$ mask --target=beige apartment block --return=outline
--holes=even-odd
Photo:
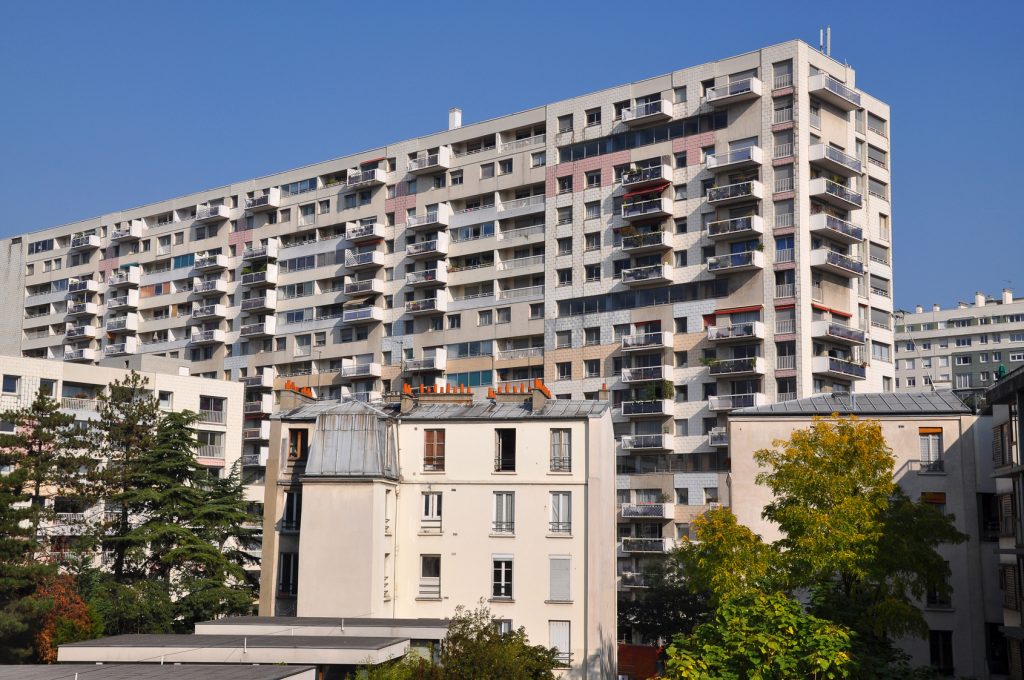
[[[452,616],[459,605],[473,608],[482,600],[504,627],[524,626],[532,643],[558,648],[567,678],[615,678],[616,614],[614,459],[610,409],[605,401],[557,400],[540,384],[527,392],[475,401],[470,393],[407,394],[388,403],[311,401],[288,393],[285,408],[273,416],[267,482],[260,611],[262,616],[343,617],[357,627],[361,618],[406,619],[442,619]]]
[[[942,546],[938,550],[950,564],[952,596],[947,600],[931,593],[919,602],[930,630],[926,639],[908,638],[899,643],[917,665],[932,665],[945,675],[978,678],[1005,677],[1006,645],[1002,631],[1001,593],[994,574],[998,567],[999,528],[991,451],[990,419],[977,417],[950,390],[929,392],[838,395],[820,395],[788,402],[734,411],[729,417],[728,430],[732,471],[729,477],[732,510],[739,520],[769,542],[781,538],[777,527],[760,516],[771,497],[768,488],[754,482],[761,469],[753,459],[753,451],[774,447],[773,441],[788,439],[794,430],[808,428],[816,417],[849,416],[877,421],[895,458],[895,480],[910,498],[933,503],[955,517],[955,526],[971,538],[962,544]]]
[[[896,327],[896,389],[902,391],[930,390],[933,384],[951,386],[957,394],[971,405],[983,406],[978,400],[1001,376],[1024,366],[1024,298],[1014,298],[1011,289],[1003,289],[998,298],[977,291],[970,303],[962,300],[954,307],[944,309],[935,304],[927,310],[919,304],[912,312],[902,312],[898,317]]]
[[[796,40],[464,126],[459,111],[451,111],[448,129],[273,175],[251,179],[8,239],[0,250],[3,286],[19,311],[0,319],[0,350],[82,364],[108,357],[155,355],[188,361],[193,375],[243,382],[246,389],[244,443],[247,481],[261,484],[270,441],[266,418],[275,407],[271,390],[289,384],[322,397],[372,400],[402,384],[506,387],[541,377],[558,398],[590,399],[605,385],[611,394],[621,501],[621,538],[631,539],[618,565],[623,574],[638,574],[644,561],[671,547],[693,514],[709,506],[729,469],[725,417],[730,410],[821,393],[893,389],[890,107],[859,89],[854,69]],[[656,497],[675,507],[631,509]]]

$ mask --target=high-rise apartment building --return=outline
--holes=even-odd
[[[1014,299],[1011,289],[1004,289],[998,299],[979,292],[974,295],[973,305],[962,301],[955,307],[946,309],[934,304],[929,311],[918,305],[912,313],[904,313],[896,324],[896,389],[903,391],[930,390],[934,382],[952,386],[957,394],[971,404],[1002,376],[1024,365],[1024,298]]]
[[[796,40],[463,127],[460,112],[452,110],[448,130],[341,158],[9,239],[0,250],[7,299],[21,301],[25,311],[0,318],[0,350],[79,363],[140,353],[190,359],[193,374],[245,382],[248,479],[259,479],[270,441],[264,419],[273,408],[272,388],[287,383],[325,397],[371,398],[405,383],[503,387],[541,377],[558,397],[592,397],[606,384],[614,401],[622,536],[643,539],[619,556],[623,573],[638,574],[643,560],[668,548],[693,515],[715,501],[729,467],[724,421],[727,411],[821,392],[888,391],[893,379],[889,108],[857,88],[853,69]]]

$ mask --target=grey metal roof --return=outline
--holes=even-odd
[[[447,403],[419,403],[410,411],[400,416],[404,420],[427,421],[434,420],[476,420],[571,419],[594,418],[600,417],[608,408],[607,402],[590,400],[565,400],[549,399],[539,411],[533,411],[524,404],[508,403],[476,402],[469,406]]]
[[[286,666],[233,664],[229,665],[187,664],[130,663],[126,664],[68,664],[46,665],[0,665],[0,680],[73,680],[77,677],[81,680],[285,680],[314,669],[314,666]]]
[[[317,626],[330,627],[337,627],[343,625],[363,627],[430,627],[447,628],[450,623],[448,619],[434,618],[374,618],[352,617],[292,617],[270,616],[233,616],[199,623],[204,626],[217,625],[237,626],[242,625],[277,625],[282,628],[297,627],[313,627]]]
[[[937,391],[917,392],[853,393],[837,395],[823,394],[761,406],[736,409],[730,413],[737,416],[750,415],[821,415],[825,416],[837,413],[844,415],[954,414],[968,414],[972,412],[950,389]]]
[[[308,461],[304,470],[307,477],[384,477],[391,479],[398,479],[397,457],[392,422],[377,409],[360,402],[350,400],[319,411],[316,416],[316,423],[310,442]]]
[[[326,401],[326,400],[304,405],[287,411],[280,411],[272,415],[272,419],[293,420],[313,420],[322,414],[375,414],[379,417],[389,417],[390,413],[376,406],[364,402],[352,400],[342,401]]]
[[[62,647],[145,648],[149,647],[198,649],[203,648],[247,648],[352,649],[379,650],[408,640],[408,638],[317,635],[298,636],[284,635],[256,635],[252,636],[197,634],[132,634],[107,637],[62,645]]]

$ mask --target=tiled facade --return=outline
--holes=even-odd
[[[675,504],[663,517],[622,517],[625,537],[659,536],[667,547],[708,502],[703,491],[678,504],[676,489],[707,489],[687,475],[724,476],[729,469],[723,425],[729,409],[824,391],[892,389],[892,283],[888,106],[855,88],[855,71],[800,42],[793,41],[622,86],[282,173],[17,237],[0,249],[8,299],[24,299],[24,318],[0,320],[0,345],[13,353],[86,362],[138,352],[189,359],[193,374],[246,382],[248,478],[258,480],[269,443],[260,420],[273,408],[272,388],[289,382],[323,396],[371,398],[402,384],[514,385],[539,376],[558,396],[591,397],[606,384],[613,398],[622,502],[647,502],[655,486]],[[620,570],[635,574],[645,554],[622,555]]]

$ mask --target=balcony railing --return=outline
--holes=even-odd
[[[785,74],[779,74],[774,76],[773,83],[773,89],[781,89],[793,86],[793,73],[787,73]]]
[[[776,357],[776,368],[780,370],[794,370],[796,367],[796,355],[781,355]]]
[[[651,415],[665,415],[669,412],[667,404],[667,400],[659,399],[653,400],[646,400],[626,401],[622,402],[622,414],[626,416]]]
[[[665,171],[668,166],[656,165],[631,171],[622,172],[621,181],[622,186],[629,187],[659,180],[665,178]]]
[[[795,284],[789,283],[791,284],[780,284],[776,285],[775,298],[787,298],[795,296]]]
[[[542,133],[531,137],[501,143],[501,151],[504,152],[513,151],[529,147],[546,143],[546,134]]]
[[[497,271],[504,271],[540,265],[544,265],[544,255],[537,255],[533,256],[523,257],[508,260],[497,263]]]
[[[622,539],[621,544],[623,552],[634,552],[663,553],[668,552],[673,546],[672,540],[667,538],[636,538],[628,537]]]
[[[760,184],[753,180],[727,185],[712,187],[708,190],[707,197],[708,202],[712,203],[730,200],[735,200],[749,198],[760,198],[757,195],[757,190]]]
[[[623,381],[628,383],[661,380],[666,377],[666,373],[665,366],[650,366],[630,368],[623,368],[621,375]]]
[[[230,213],[229,209],[223,205],[215,206],[198,206],[196,209],[195,220],[199,221],[219,219],[227,219]]]
[[[863,239],[863,229],[832,215],[825,213],[816,213],[811,216],[810,227],[812,231],[819,231],[828,233],[832,237],[845,242],[861,242]]]
[[[662,519],[666,518],[667,512],[672,506],[662,503],[640,503],[636,504],[630,503],[623,503],[620,507],[620,513],[623,518],[655,518]]]
[[[346,183],[347,187],[355,187],[369,183],[384,183],[386,180],[386,173],[382,170],[378,168],[371,168],[359,172],[349,173],[346,179]]]
[[[639,434],[637,435],[623,435],[620,441],[620,445],[623,450],[640,450],[663,449],[673,448],[669,442],[669,436],[664,434]]]
[[[622,270],[621,276],[623,284],[640,283],[671,278],[668,265],[662,264],[656,264],[639,267],[635,267]]]
[[[502,202],[498,207],[498,211],[507,211],[531,207],[542,206],[545,204],[546,198],[543,194],[541,194]]]
[[[793,107],[776,108],[773,113],[773,124],[778,124],[790,122],[793,120]]]
[[[541,358],[545,355],[543,347],[529,347],[527,348],[499,350],[496,355],[496,359],[501,360],[516,360],[536,358]]]
[[[665,232],[659,231],[623,237],[622,242],[622,250],[633,250],[663,246],[667,249],[671,247],[670,235]]]
[[[817,330],[817,334],[828,336],[849,341],[858,344],[864,344],[866,335],[864,331],[835,321],[821,322],[822,326]]]
[[[709,408],[712,410],[728,410],[751,407],[760,405],[763,400],[763,396],[759,393],[749,393],[747,394],[719,395],[709,397]]]
[[[744,339],[764,336],[763,323],[756,321],[728,325],[707,327],[707,337],[708,341],[718,341],[736,339]]]
[[[819,259],[823,265],[828,265],[860,275],[864,272],[863,263],[847,256],[832,250],[824,250],[824,255],[814,255],[813,265]],[[821,248],[811,252],[814,253],[821,252]]]
[[[709,237],[713,238],[719,236],[735,235],[740,235],[763,232],[763,222],[761,217],[754,215],[716,221],[708,223],[707,228]]]
[[[861,106],[861,95],[845,85],[827,73],[818,73],[810,76],[808,89],[812,92],[827,93],[832,96],[822,96],[833,103],[842,107],[847,110],[852,110]]]
[[[708,442],[711,447],[721,447],[728,446],[728,432],[726,428],[722,427],[717,427],[711,429],[708,433]]]
[[[708,89],[706,95],[706,100],[710,103],[732,99],[745,99],[755,97],[761,95],[761,81],[757,78],[752,77],[731,82],[721,86],[713,87]]]
[[[812,179],[811,194],[824,194],[835,198],[844,203],[858,208],[862,206],[863,202],[863,198],[861,194],[852,190],[845,186],[827,179],[821,178]]]
[[[821,373],[828,372],[856,378],[866,378],[866,369],[863,365],[835,357],[819,356],[814,358],[813,365],[813,371]]]
[[[668,214],[672,213],[668,198],[656,198],[647,200],[628,203],[621,206],[621,217],[627,219],[645,216],[645,215]]]
[[[758,261],[761,255],[760,251],[746,251],[744,252],[734,253],[713,257],[708,259],[708,270],[711,272],[753,266],[760,266]]]
[[[710,154],[706,157],[706,164],[709,170],[727,166],[756,164],[759,165],[762,163],[762,153],[760,147],[754,146],[748,146],[720,153]]]
[[[842,174],[861,174],[863,165],[859,159],[827,144],[813,144],[809,150],[809,161],[819,163]]]
[[[621,347],[623,351],[665,347],[671,344],[671,333],[659,331],[622,336],[621,341]]]
[[[666,115],[671,116],[671,105],[665,100],[659,99],[629,108],[622,109],[621,118],[624,123],[635,121],[653,116]]]
[[[222,445],[202,445],[197,447],[196,452],[196,457],[220,459],[225,458],[225,447]]]
[[[498,300],[504,300],[538,296],[543,296],[544,292],[544,285],[504,289],[498,291]]]
[[[716,360],[710,367],[710,375],[728,375],[741,373],[762,372],[760,357],[745,357],[741,358],[725,359]]]
[[[70,410],[87,411],[91,411],[95,412],[99,410],[99,403],[98,399],[66,397],[61,397],[61,408]]]

